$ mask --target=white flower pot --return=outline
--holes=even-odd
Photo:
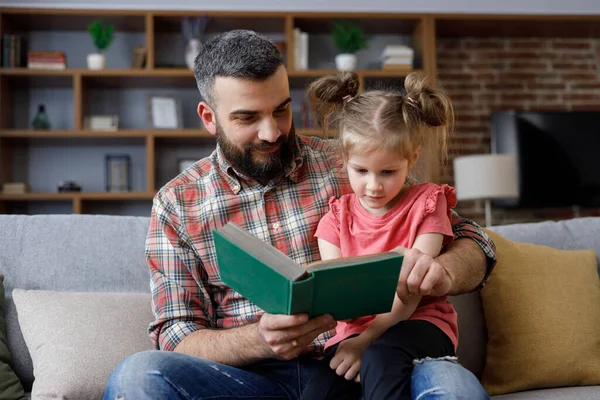
[[[339,54],[335,57],[335,61],[337,69],[341,71],[351,71],[356,69],[357,59],[356,54]]]
[[[105,68],[106,64],[106,58],[104,54],[97,53],[87,54],[87,63],[88,69],[93,70],[100,70]]]

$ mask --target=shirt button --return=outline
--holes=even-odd
[[[233,189],[236,190],[236,191],[240,189],[240,186],[236,184],[234,186],[233,184]]]
[[[280,225],[279,223],[275,223],[272,225],[273,229],[277,230],[280,226]]]

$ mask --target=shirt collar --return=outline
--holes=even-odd
[[[230,188],[235,194],[238,194],[242,187],[242,180],[249,182],[254,182],[255,180],[239,171],[236,170],[224,156],[219,145],[217,143],[216,150],[216,156],[219,169],[220,172]],[[296,135],[295,142],[295,155],[293,160],[285,169],[284,176],[296,184],[304,168],[303,149],[303,141]]]

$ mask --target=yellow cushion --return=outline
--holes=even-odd
[[[595,254],[593,250],[559,250],[544,246],[514,242],[494,232],[488,231],[496,245],[498,263],[487,284],[481,291],[482,302],[488,331],[487,355],[481,382],[490,395],[495,395],[533,389],[567,386],[600,385],[600,282]]]

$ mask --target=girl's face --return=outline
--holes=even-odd
[[[399,155],[397,151],[392,151],[380,149],[365,153],[348,155],[347,168],[351,186],[365,210],[372,214],[381,215],[390,210],[398,200],[411,166],[415,163],[418,156],[418,149],[413,160],[409,160]]]

